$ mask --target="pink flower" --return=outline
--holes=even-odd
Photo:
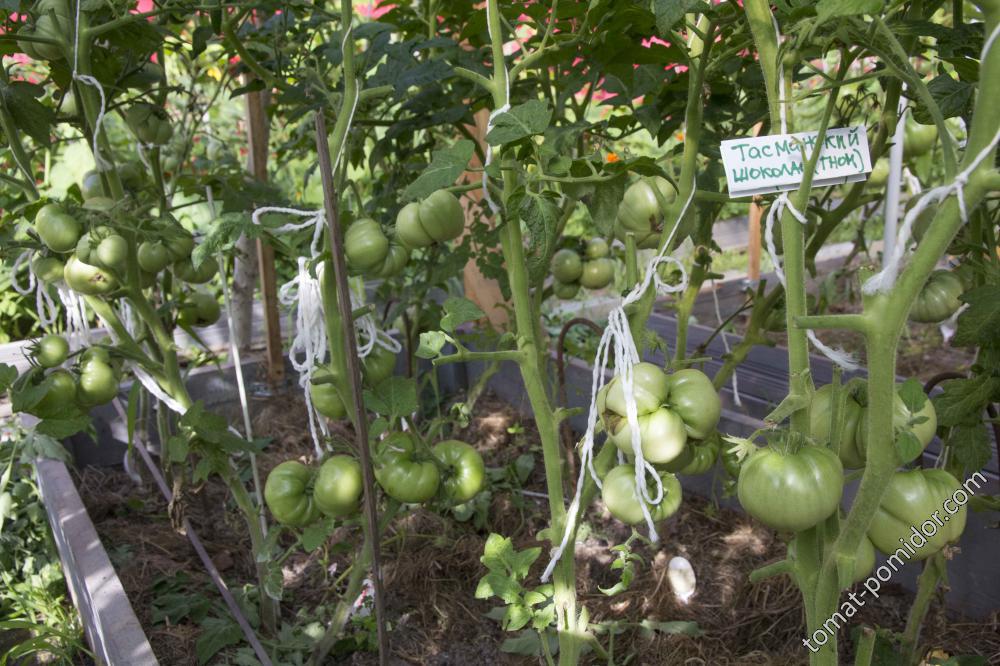
[[[365,4],[360,3],[355,6],[355,10],[358,15],[364,18],[376,20],[396,7],[396,5],[391,3],[382,3],[374,0],[370,0]]]

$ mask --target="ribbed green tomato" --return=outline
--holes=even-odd
[[[397,358],[395,353],[377,344],[374,349],[363,361],[363,371],[365,381],[371,386],[375,386],[394,374]]]
[[[63,364],[66,360],[70,350],[68,342],[61,335],[50,334],[43,337],[33,346],[32,355],[35,361],[43,368],[52,368]]]
[[[938,134],[936,125],[925,125],[912,122],[914,123],[907,123],[904,130],[904,158],[908,159],[921,156],[929,152],[933,147],[937,140]]]
[[[215,323],[220,319],[221,311],[218,301],[213,295],[201,292],[193,292],[186,297],[179,307],[177,320],[180,325],[188,327],[206,327]]]
[[[162,107],[147,103],[135,103],[126,110],[125,115],[126,123],[142,144],[162,146],[168,143],[173,135],[173,129],[169,115]]]
[[[926,531],[935,533],[929,538],[923,534],[927,544],[915,549],[911,559],[922,560],[937,552],[947,544],[957,542],[963,533],[967,517],[966,507],[955,502],[953,496],[961,487],[959,481],[944,469],[916,469],[907,471],[897,471],[892,477],[869,527],[868,535],[875,547],[889,556],[904,546],[900,539],[907,541],[914,539],[914,546],[918,545],[913,536],[913,529],[920,531],[927,522],[932,524]],[[943,523],[939,526],[933,519],[937,514]]]
[[[119,387],[118,380],[111,366],[97,360],[93,360],[82,367],[77,386],[77,399],[80,404],[87,406],[96,406],[106,404],[117,396]]]
[[[313,492],[313,500],[316,507],[324,514],[331,517],[345,517],[357,512],[363,491],[362,474],[361,467],[356,459],[347,455],[334,455],[323,462],[316,477]]]
[[[48,248],[54,252],[62,253],[69,252],[75,248],[82,234],[82,228],[79,222],[73,217],[66,213],[60,205],[53,203],[45,205],[37,211],[34,221],[34,228],[39,237]]]
[[[852,396],[847,395],[841,417],[841,438],[839,450],[839,458],[846,469],[856,469],[865,466],[865,452],[859,449],[857,430],[862,417],[863,408]],[[832,406],[833,385],[824,385],[815,392],[810,407],[810,436],[818,445],[830,443],[833,405]]]
[[[385,279],[398,275],[405,267],[409,260],[410,254],[410,250],[394,235],[389,241],[388,251],[386,256],[383,261],[374,274],[375,277]]]
[[[707,473],[713,469],[719,454],[720,442],[717,432],[705,440],[689,440],[679,456],[662,467],[667,471],[684,476],[693,476]]]
[[[602,480],[602,498],[612,516],[626,524],[633,525],[639,524],[645,521],[635,481],[635,468],[631,463],[615,467],[608,472]],[[675,513],[680,506],[682,499],[681,485],[675,476],[669,473],[659,473],[663,489],[663,496],[659,505],[649,506],[652,519],[657,522],[664,520]],[[655,482],[647,478],[647,486],[650,496],[655,497]]]
[[[695,439],[705,439],[715,430],[721,415],[721,400],[710,379],[701,371],[691,368],[687,368],[669,375],[669,393],[666,404],[683,420],[688,436]]]
[[[309,386],[311,402],[318,413],[331,419],[337,420],[345,418],[347,413],[345,404],[341,398],[336,383],[337,375],[327,367],[319,367],[312,374],[313,383]]]
[[[74,255],[70,257],[65,266],[63,275],[67,286],[76,292],[86,295],[100,295],[109,293],[118,286],[116,279],[108,272],[100,268],[83,262]]]
[[[389,240],[383,232],[379,223],[372,219],[365,218],[354,221],[348,228],[344,237],[344,250],[349,265],[355,272],[366,271],[379,267],[386,258],[389,251]]]
[[[304,527],[313,523],[320,518],[320,513],[314,502],[311,488],[314,478],[314,470],[296,460],[290,460],[281,463],[271,470],[265,483],[264,499],[275,520],[280,524],[295,527]]]
[[[69,371],[62,369],[57,369],[47,375],[46,380],[50,382],[50,387],[44,396],[28,411],[32,414],[41,418],[45,418],[64,414],[76,401],[77,384],[75,378]]]
[[[568,248],[564,248],[559,250],[553,255],[551,263],[552,274],[559,282],[568,284],[574,283],[581,277],[583,270],[583,263],[579,254],[573,250]]]
[[[430,246],[435,240],[424,229],[420,219],[420,205],[416,202],[411,202],[403,207],[396,216],[396,235],[408,248],[418,248]]]
[[[420,503],[428,501],[437,493],[440,482],[440,475],[435,462],[419,458],[416,453],[416,446],[410,433],[392,433],[380,443],[376,457],[375,478],[386,493],[401,503]]]
[[[909,319],[914,322],[925,323],[937,323],[947,320],[961,307],[962,303],[959,297],[964,293],[965,287],[960,277],[947,270],[936,270],[931,273],[914,302],[909,314]]]
[[[908,428],[916,437],[922,448],[926,448],[936,434],[937,424],[937,418],[936,411],[932,402],[929,398],[925,400],[923,406],[917,413],[913,414],[896,392],[893,402],[893,425],[894,431],[900,431],[905,428],[910,421],[918,417],[924,417],[924,421]],[[868,444],[868,422],[870,406],[862,410],[862,415],[857,425],[856,441],[857,451],[863,461],[866,460]]]
[[[579,292],[580,284],[576,282],[568,284],[555,280],[553,283],[553,292],[556,297],[560,299],[567,300],[573,299]]]
[[[191,258],[187,258],[176,261],[173,265],[173,271],[175,276],[182,281],[192,284],[203,284],[212,280],[218,272],[219,268],[218,261],[213,257],[208,257],[197,266],[195,267]]]
[[[684,449],[687,439],[684,423],[678,414],[663,406],[654,411],[638,417],[640,442],[644,458],[651,463],[658,464],[668,463],[678,457]],[[624,416],[614,425],[610,438],[621,451],[630,456],[633,452],[631,436],[632,432],[627,420]]]
[[[465,226],[465,214],[460,202],[452,193],[444,189],[436,191],[419,203],[419,219],[425,233],[436,241],[449,241],[461,235]]]
[[[659,366],[648,362],[640,362],[632,367],[633,385],[633,394],[636,404],[638,415],[648,414],[658,409],[666,400],[670,389],[668,376]],[[623,384],[620,376],[615,376],[602,391],[598,396],[597,406],[600,414],[608,410],[621,417],[627,417]]]
[[[796,450],[774,447],[768,447],[757,450],[744,462],[740,471],[737,487],[739,501],[747,513],[764,524],[777,530],[798,532],[815,526],[838,509],[843,490],[843,467],[837,456],[826,447],[803,445]]]
[[[588,240],[585,250],[585,259],[598,259],[608,257],[610,250],[608,243],[602,238],[596,237]]]
[[[654,229],[662,220],[663,214],[657,192],[669,205],[676,197],[676,190],[668,180],[659,176],[641,178],[626,189],[623,199],[618,208],[617,221],[625,230],[640,233],[647,233]]]
[[[583,265],[583,270],[579,281],[582,286],[592,290],[603,289],[612,283],[614,276],[614,261],[605,257],[586,261]]]
[[[65,264],[58,257],[48,257],[36,255],[31,264],[31,269],[36,278],[42,282],[48,284],[54,283],[62,280]]]
[[[444,499],[451,504],[461,504],[467,502],[477,495],[483,488],[485,476],[485,466],[481,456],[476,449],[467,443],[456,440],[444,440],[433,447],[433,454],[445,468],[445,475],[441,483]]]
[[[172,256],[170,252],[164,244],[158,241],[143,241],[139,246],[137,252],[137,262],[142,270],[152,274],[158,273],[168,266],[172,260]]]

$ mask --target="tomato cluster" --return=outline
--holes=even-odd
[[[482,490],[485,478],[485,467],[481,456],[470,444],[456,440],[445,440],[425,451],[420,442],[412,433],[399,432],[391,434],[380,442],[376,453],[375,478],[388,496],[402,503],[424,503],[438,496],[446,505],[457,505],[469,501]]]
[[[269,509],[278,523],[294,527],[305,527],[317,521],[322,516],[341,518],[352,516],[358,512],[363,488],[361,466],[354,457],[340,454],[327,458],[318,468],[292,460],[281,463],[270,472],[265,483],[264,498]]]
[[[582,286],[588,289],[597,290],[605,288],[614,281],[614,261],[610,256],[610,249],[607,242],[601,238],[592,238],[586,242],[583,259],[575,249],[563,248],[554,253],[551,262],[551,271],[554,278],[553,285],[554,296],[566,300],[574,298]]]
[[[648,249],[657,247],[664,214],[662,204],[671,204],[676,198],[676,190],[671,182],[660,176],[643,177],[628,187],[619,206],[615,224],[615,236],[624,243],[627,233],[634,233],[638,247]]]
[[[442,189],[436,191],[421,201],[409,203],[400,210],[396,219],[396,236],[405,247],[413,249],[430,246],[435,242],[444,242],[452,240],[460,236],[465,228],[465,214],[460,202],[449,190]]]
[[[82,411],[110,402],[118,393],[121,376],[121,359],[113,358],[107,348],[102,346],[92,346],[75,355],[75,365],[70,369],[63,367],[70,358],[70,346],[63,336],[49,334],[32,344],[30,348],[31,358],[37,370],[22,376],[24,380],[37,390],[44,390],[26,411],[40,418],[57,418],[64,417],[71,412],[74,406]]]

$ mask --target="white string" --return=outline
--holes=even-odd
[[[483,196],[494,216],[500,211],[499,207],[492,198],[488,187],[489,181],[488,168],[492,162],[492,147],[487,140],[482,176],[482,188]],[[486,129],[487,136],[493,128],[493,124],[498,116],[510,110],[510,87],[509,74],[506,70],[505,62],[501,61],[499,65],[504,68],[505,94],[504,98],[505,103],[490,113]],[[493,22],[490,16],[490,2],[486,2],[487,22],[491,40],[495,43],[500,36],[494,36],[492,30]]]
[[[906,181],[907,188],[911,195],[918,195],[922,193],[923,189],[918,177],[913,174],[905,165],[902,172],[903,177]]]
[[[51,295],[47,286],[42,280],[37,279],[29,265],[27,272],[28,276],[28,286],[24,287],[17,280],[17,274],[21,266],[29,261],[33,254],[31,250],[26,250],[16,259],[12,267],[10,277],[11,287],[19,294],[23,296],[29,296],[34,293],[36,305],[36,311],[40,326],[47,331],[59,320],[59,309]]]
[[[19,294],[23,296],[29,296],[36,288],[36,279],[33,272],[29,267],[27,271],[28,275],[28,287],[23,287],[18,283],[17,274],[22,264],[30,260],[33,253],[31,250],[25,250],[16,259],[12,267],[10,275],[10,280],[12,288]]]
[[[785,96],[783,58],[778,58],[778,66],[777,70],[778,82],[779,109],[780,127],[781,134],[787,134],[787,117]],[[776,44],[780,47],[782,36],[775,16],[772,13],[771,17],[776,39]]]
[[[113,165],[102,157],[99,150],[98,142],[106,112],[106,96],[103,88],[97,79],[89,75],[78,74],[78,57],[79,47],[81,0],[77,0],[76,4],[74,38],[72,79],[96,88],[100,98],[99,112],[94,125],[92,140],[92,149],[97,171],[107,171]]]
[[[787,193],[781,193],[772,204],[765,219],[765,241],[770,258],[780,283],[787,293],[787,286],[786,279],[774,240],[773,229],[775,221],[779,219],[783,210],[787,209],[799,223],[804,224],[808,221],[805,216],[795,208],[789,199]],[[829,347],[818,338],[814,331],[807,329],[806,334],[808,339],[816,349],[834,363],[849,371],[855,370],[860,367],[852,355],[842,350]]]
[[[632,450],[635,458],[635,484],[640,506],[649,531],[649,539],[656,544],[658,537],[648,504],[658,505],[663,499],[663,487],[658,472],[643,458],[637,412],[633,390],[633,367],[641,361],[629,325],[626,309],[641,298],[652,285],[658,292],[671,293],[681,292],[687,288],[688,276],[683,264],[672,256],[667,255],[667,251],[694,198],[696,187],[692,182],[691,191],[668,237],[657,254],[647,264],[643,278],[610,313],[596,353],[592,376],[591,397],[587,429],[579,445],[581,461],[575,494],[568,509],[562,541],[550,551],[550,560],[541,577],[542,582],[547,581],[568,545],[578,517],[586,474],[590,474],[599,489],[602,485],[594,467],[594,439],[597,420],[597,395],[604,386],[609,361],[613,355],[616,372],[622,385],[625,400],[627,424],[630,430]],[[676,285],[667,284],[660,277],[657,269],[659,264],[672,264],[680,271],[681,277]],[[646,481],[646,471],[651,473],[656,485],[656,493],[651,496]]]
[[[717,322],[721,328],[723,321],[716,286],[716,282],[712,278],[711,283],[714,306]],[[731,379],[735,406],[741,407],[742,403],[739,392],[736,368],[734,368]],[[730,346],[727,339],[725,331],[720,329],[720,335],[725,351],[727,355],[731,353]]]

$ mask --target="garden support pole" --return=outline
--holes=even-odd
[[[370,544],[380,662],[383,666],[388,663],[389,647],[385,627],[385,603],[381,568],[380,535],[378,523],[376,490],[368,436],[368,424],[362,391],[361,367],[357,352],[357,347],[345,256],[339,218],[339,213],[325,119],[322,112],[318,112],[315,117],[317,146],[324,198],[324,204],[328,228],[328,238],[337,287],[337,301],[346,349],[344,349],[351,392],[356,443],[363,473],[364,497],[364,510]]]

